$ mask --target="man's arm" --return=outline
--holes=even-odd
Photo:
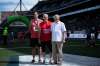
[[[28,27],[28,29],[25,33],[24,36],[25,36],[30,32],[31,28],[31,21]]]
[[[66,42],[65,41],[66,29],[64,23],[62,25],[62,42]]]
[[[40,40],[41,30],[41,25],[40,27],[41,22],[38,26],[39,32],[38,30],[39,34],[38,32],[39,36],[38,34],[38,40],[40,44]]]
[[[65,38],[66,32],[67,31],[62,32],[62,42],[65,42]]]

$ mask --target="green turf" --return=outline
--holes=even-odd
[[[13,56],[16,55],[22,55],[22,53],[16,51],[5,49],[0,49],[0,55],[1,59],[3,57]]]
[[[79,46],[68,46],[64,45],[63,51],[64,50],[63,52],[65,53],[79,55],[88,56],[95,57],[99,57],[100,59],[100,52],[99,54],[100,46],[100,45],[95,47],[91,47]]]
[[[96,41],[96,47],[87,47],[85,40],[70,40],[68,41],[64,44],[63,51],[65,53],[79,55],[87,56],[94,57],[99,57],[100,59],[100,52],[99,54],[100,46],[100,40]],[[8,49],[10,50],[6,49],[0,49],[0,57],[9,56],[11,56],[23,54],[31,54],[31,48],[16,48],[14,49]],[[22,44],[19,44],[17,41],[13,44],[14,45],[9,48],[20,47],[29,47],[29,43],[30,42],[26,41]]]
[[[10,60],[8,59],[14,56],[25,55],[16,51],[5,49],[0,49],[0,61],[5,60]],[[0,62],[0,66],[6,66],[7,64],[8,63],[4,63]]]
[[[88,47],[85,40],[70,40],[64,44],[63,51],[65,53],[79,55],[87,56],[94,57],[99,57],[100,59],[100,53],[98,52],[100,49],[100,40],[97,40],[96,43],[96,47]]]

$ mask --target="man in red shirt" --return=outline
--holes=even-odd
[[[39,55],[39,62],[40,60],[40,50],[39,37],[39,25],[42,21],[42,20],[38,18],[38,13],[36,12],[34,12],[34,19],[32,19],[30,25],[29,25],[30,39],[30,45],[32,48],[32,52],[33,58],[32,63],[36,62],[35,61],[35,57],[36,49],[38,49],[39,53],[38,51]]]
[[[47,49],[45,48],[48,48],[50,52],[52,52],[51,38],[51,21],[48,20],[48,14],[43,14],[43,21],[44,22],[40,23],[40,38],[42,50],[43,59],[43,63],[45,63],[45,52]],[[51,61],[51,54],[50,55],[50,63]]]

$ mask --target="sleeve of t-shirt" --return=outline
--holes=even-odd
[[[40,19],[40,21],[38,22],[42,23],[44,21]]]
[[[64,22],[63,24],[62,22],[61,27],[62,32],[66,31],[66,28]]]

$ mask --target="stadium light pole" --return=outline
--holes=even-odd
[[[28,10],[25,6],[25,4],[21,1],[23,0],[19,0],[18,4],[17,5],[14,9],[14,11],[16,11],[16,10],[19,5],[19,9],[20,13],[21,14],[23,10],[22,7],[23,7],[27,10]],[[17,12],[15,12],[15,13],[16,13]]]
[[[22,10],[22,0],[20,0],[20,13]]]

